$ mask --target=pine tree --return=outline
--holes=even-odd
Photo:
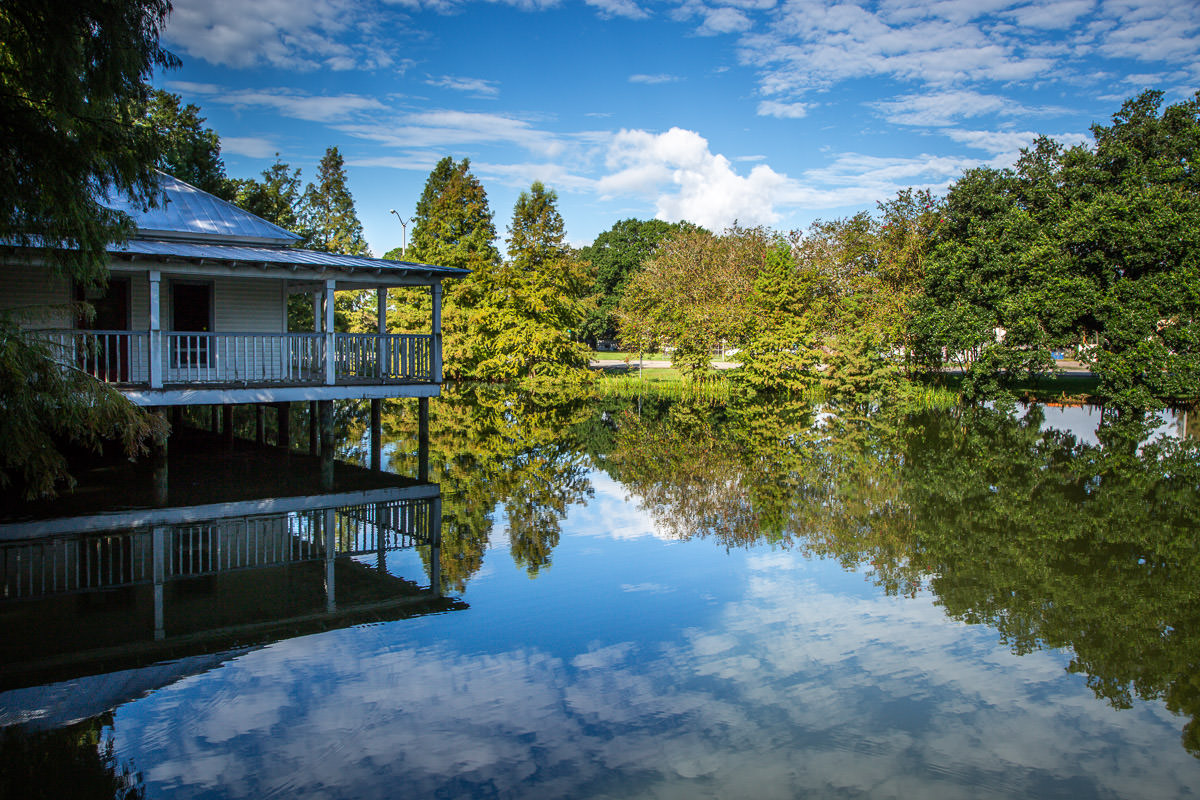
[[[306,248],[342,254],[369,256],[370,250],[363,236],[362,229],[347,182],[343,159],[336,146],[330,146],[318,166],[316,183],[310,183],[306,188],[301,205],[300,224],[305,236]]]

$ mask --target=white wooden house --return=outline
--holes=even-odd
[[[69,310],[70,301],[84,298],[68,279],[54,276],[46,266],[30,262],[12,248],[0,248],[0,309],[42,309],[23,323],[53,343],[64,360],[119,388],[133,403],[144,406],[219,405],[437,396],[442,381],[440,320],[441,280],[466,275],[466,270],[298,249],[296,235],[177,179],[161,175],[165,201],[151,210],[118,200],[111,204],[133,216],[137,231],[131,241],[109,247],[111,277],[107,289],[86,297],[97,312],[87,327]],[[384,314],[388,287],[429,287],[433,299],[430,334],[388,333]],[[367,334],[338,333],[333,331],[334,291],[376,289],[379,299],[378,331]],[[288,296],[300,293],[312,296],[317,313],[315,331],[288,331]]]

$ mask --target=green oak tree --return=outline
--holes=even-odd
[[[300,225],[301,183],[301,172],[298,168],[293,170],[276,155],[275,163],[261,173],[261,179],[231,179],[233,190],[233,202],[240,207],[289,231],[296,232]]]
[[[1162,108],[1162,92],[1148,91],[1125,103],[1109,125],[1093,125],[1094,146],[1064,147],[1043,136],[1009,170],[979,169],[970,171],[951,188],[944,205],[944,218],[928,261],[923,298],[914,304],[913,340],[923,361],[933,368],[954,360],[966,368],[966,388],[977,395],[1004,388],[1018,377],[1052,372],[1051,349],[1075,350],[1098,374],[1101,394],[1123,406],[1150,406],[1169,398],[1194,398],[1200,381],[1200,180],[1193,165],[1200,136],[1200,96]]]
[[[596,300],[595,307],[591,309],[584,327],[584,337],[594,340],[615,338],[617,329],[616,311],[631,279],[655,253],[660,242],[669,235],[682,230],[696,229],[689,222],[669,223],[660,219],[640,220],[631,218],[616,222],[610,229],[599,234],[593,242],[579,251],[579,258],[590,263],[595,277],[593,290]]]

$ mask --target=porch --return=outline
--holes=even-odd
[[[432,334],[256,333],[99,330],[59,330],[39,330],[36,335],[50,346],[60,364],[79,369],[122,390],[146,389],[299,387],[426,384],[435,385],[441,383],[440,337]]]

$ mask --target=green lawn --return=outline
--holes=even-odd
[[[640,354],[635,352],[619,351],[592,351],[589,356],[590,359],[597,360],[624,360],[628,359],[636,365]],[[663,353],[646,353],[641,356],[646,360],[670,360],[670,355]]]

